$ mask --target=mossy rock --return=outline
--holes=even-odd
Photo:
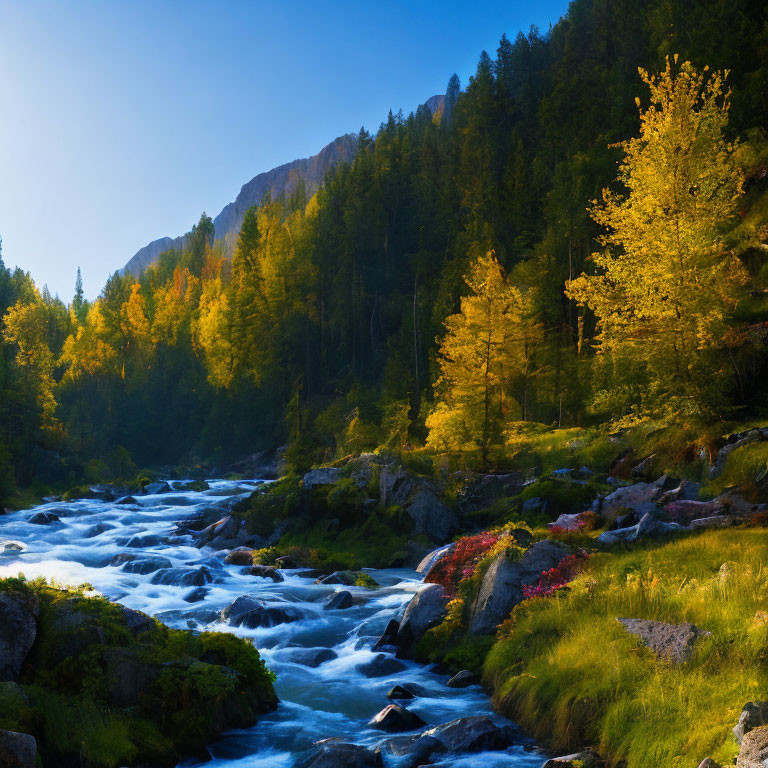
[[[258,715],[273,710],[277,704],[272,675],[266,668],[255,646],[233,635],[172,630],[150,617],[99,597],[88,597],[84,590],[64,590],[36,581],[22,585],[36,594],[41,605],[37,641],[25,667],[20,686],[0,685],[0,727],[15,727],[36,737],[44,765],[86,764],[94,767],[150,763],[158,766],[175,765],[183,755],[200,753],[208,743],[230,728],[252,727]],[[19,580],[1,580],[0,591],[11,581],[17,589]]]

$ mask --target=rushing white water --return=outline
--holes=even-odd
[[[488,715],[507,725],[506,721],[494,715],[489,700],[479,686],[458,690],[445,687],[448,677],[416,663],[404,661],[405,669],[382,677],[367,678],[358,668],[378,656],[371,648],[391,618],[398,618],[420,585],[420,577],[412,571],[394,569],[369,571],[381,589],[318,585],[298,572],[284,571],[285,581],[279,583],[245,574],[244,568],[223,563],[224,553],[194,547],[191,536],[174,536],[176,523],[195,518],[204,509],[233,500],[239,493],[249,493],[259,481],[210,481],[210,491],[140,496],[134,504],[121,505],[93,500],[51,503],[0,517],[0,578],[22,573],[28,578],[42,576],[62,584],[89,584],[108,598],[153,615],[171,627],[232,632],[252,639],[277,677],[275,687],[281,702],[276,712],[265,716],[251,729],[234,731],[210,746],[211,768],[291,768],[299,755],[320,739],[336,737],[371,747],[388,736],[366,726],[369,719],[390,702],[384,695],[395,683],[412,682],[425,688],[425,696],[403,703],[431,726],[468,715]],[[220,611],[245,593],[301,612],[301,620],[260,629],[234,628],[221,621]],[[544,758],[522,734],[518,744],[505,751],[446,757],[433,765],[457,768],[539,768]],[[173,569],[160,584],[157,570],[144,574],[126,572],[126,564],[110,565],[109,561],[121,554],[165,558]],[[323,610],[323,604],[333,592],[343,589],[353,592],[354,606],[344,610]],[[330,649],[337,655],[315,667],[305,666],[307,649]],[[41,526],[28,521],[37,512],[53,512],[61,521]],[[196,586],[194,573],[204,565],[213,581]]]

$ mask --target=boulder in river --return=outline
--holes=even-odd
[[[425,731],[423,737],[429,736],[435,738],[442,743],[449,752],[455,753],[505,749],[511,742],[511,737],[508,730],[497,725],[488,716],[471,716],[457,719]]]
[[[212,581],[213,577],[209,569],[203,565],[197,568],[178,567],[164,568],[157,571],[150,581],[151,584],[156,585],[191,586],[202,586]]]
[[[464,688],[473,685],[478,685],[480,682],[480,677],[477,673],[467,670],[462,670],[447,681],[446,686],[450,688]]]
[[[374,728],[391,732],[398,732],[418,729],[426,724],[418,715],[410,711],[398,704],[390,704],[380,711],[369,721],[368,726]]]
[[[129,553],[122,553],[114,557],[110,560],[109,564],[113,566],[123,566],[123,571],[129,573],[145,575],[163,569],[172,569],[172,563],[167,557],[150,555],[146,556],[141,556]]]
[[[188,603],[193,603],[202,601],[208,594],[208,589],[201,587],[197,587],[183,596],[183,600]]]
[[[324,605],[324,610],[338,609],[338,610],[350,608],[353,604],[352,594],[348,590],[343,590],[333,594],[326,602]]]
[[[253,550],[249,547],[242,546],[232,550],[228,554],[223,561],[228,564],[240,566],[248,566],[253,565]]]
[[[125,545],[131,548],[145,548],[157,546],[161,543],[161,537],[156,534],[139,534],[131,537]]]
[[[333,650],[329,648],[299,648],[291,652],[289,659],[291,662],[315,669],[325,662],[335,660],[339,655]]]
[[[430,765],[434,762],[434,758],[444,753],[446,749],[442,743],[433,737],[417,735],[413,736],[397,736],[388,739],[378,744],[376,752],[392,759],[392,762],[399,768],[415,768],[419,766]]]
[[[143,487],[143,493],[147,495],[153,495],[169,493],[172,489],[168,483],[163,481],[153,482]]]
[[[51,512],[43,511],[34,514],[29,517],[28,522],[32,524],[41,525],[49,525],[53,523],[60,522],[59,516]]]
[[[83,538],[93,538],[102,534],[109,530],[116,528],[114,525],[107,523],[101,522],[92,526],[86,530],[83,534]]]
[[[0,768],[37,768],[37,744],[35,738],[28,734],[11,731],[0,730]]]
[[[386,697],[389,699],[394,699],[407,700],[416,698],[424,695],[424,689],[416,684],[410,683],[406,683],[402,684],[397,684],[387,692]]]
[[[399,630],[400,624],[396,619],[390,619],[381,635],[373,647],[373,650],[379,650],[387,646],[396,646],[397,642],[397,635]]]
[[[699,629],[694,625],[688,622],[673,624],[657,621],[638,619],[619,618],[618,620],[629,633],[636,636],[659,657],[676,664],[684,663],[691,657],[696,639],[712,634]]]
[[[736,763],[736,768],[764,768],[768,763],[768,726],[762,726],[754,729],[745,734],[742,740],[740,749]]]
[[[371,678],[382,677],[396,674],[402,671],[406,668],[404,664],[395,658],[386,655],[382,653],[375,656],[372,660],[357,666],[357,670],[366,677]]]
[[[266,578],[278,583],[284,581],[284,577],[275,567],[260,565],[253,565],[245,570],[246,574],[261,578]]]
[[[544,540],[533,545],[516,561],[511,561],[503,551],[494,560],[483,578],[478,594],[472,606],[469,626],[472,633],[482,635],[492,634],[500,623],[506,619],[514,607],[524,599],[523,587],[536,583],[543,572],[557,566],[562,559],[569,554],[569,549],[559,542]]]
[[[316,743],[307,756],[296,762],[294,768],[383,768],[382,756],[362,746],[346,743],[337,739],[328,739]]]
[[[37,636],[37,618],[39,614],[39,605],[35,595],[24,590],[7,590],[0,593],[0,681],[17,681],[22,667]]]
[[[733,734],[739,744],[741,743],[745,734],[757,727],[768,725],[768,701],[752,701],[746,703],[743,708],[737,725],[733,729]]]
[[[409,602],[398,630],[396,642],[399,647],[404,653],[408,653],[427,631],[440,623],[445,618],[447,599],[443,587],[437,584],[428,584],[419,591]]]
[[[300,620],[304,616],[299,609],[287,603],[268,603],[248,595],[244,595],[239,597],[229,606],[222,611],[222,619],[232,626],[243,626],[248,628],[271,627],[284,623],[288,623]]]

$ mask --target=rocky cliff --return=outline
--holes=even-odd
[[[298,159],[257,175],[244,185],[234,202],[228,204],[214,219],[215,239],[223,244],[227,255],[232,255],[245,213],[252,206],[259,203],[269,192],[273,198],[283,193],[290,195],[296,188],[300,181],[304,182],[308,195],[314,194],[322,183],[327,172],[336,164],[353,160],[357,151],[357,137],[353,134],[346,134],[329,143],[317,154],[307,158]],[[139,250],[123,268],[123,272],[138,276],[141,271],[156,261],[160,254],[169,250],[182,250],[185,244],[186,234],[174,238],[164,237],[153,241]],[[435,115],[443,114],[444,95],[434,95],[423,104]]]

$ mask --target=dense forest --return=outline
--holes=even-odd
[[[139,467],[227,458],[288,444],[287,457],[298,467],[383,444],[464,451],[486,465],[503,461],[505,438],[521,423],[630,426],[642,419],[703,424],[755,416],[768,396],[768,7],[748,0],[576,0],[552,29],[502,38],[494,57],[484,52],[466,86],[451,77],[441,113],[390,114],[374,136],[361,129],[356,160],[333,168],[319,193],[265,201],[247,212],[233,259],[224,258],[205,213],[192,229],[184,252],[167,251],[138,280],[115,272],[94,302],[84,300],[80,278],[69,304],[36,287],[27,274],[0,266],[0,499],[16,487],[127,477]]]

